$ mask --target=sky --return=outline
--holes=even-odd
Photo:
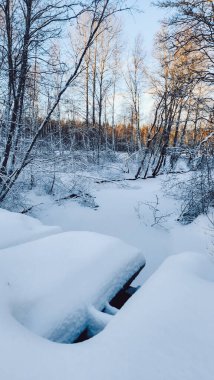
[[[145,61],[147,66],[149,67],[154,65],[153,50],[154,37],[160,28],[160,22],[164,17],[166,13],[162,10],[156,7],[151,5],[152,0],[138,0],[138,6],[144,12],[138,13],[134,13],[133,15],[129,13],[124,13],[122,16],[122,25],[123,29],[122,33],[123,39],[126,45],[127,51],[131,50],[134,44],[135,39],[139,33],[142,37],[144,45],[145,57]],[[142,120],[143,122],[147,122],[152,117],[151,113],[153,102],[151,95],[145,90],[142,100],[143,105]]]
[[[129,13],[124,13],[122,17],[123,29],[123,33],[125,41],[131,48],[135,39],[135,38],[140,33],[143,39],[145,51],[147,56],[147,60],[150,60],[152,56],[153,44],[154,37],[160,27],[160,21],[164,16],[166,12],[156,7],[151,5],[151,0],[138,0],[139,7],[144,11],[141,13],[136,13],[136,12],[132,15]]]
[[[145,62],[148,69],[154,68],[155,59],[152,57],[154,37],[160,28],[160,22],[164,15],[163,11],[156,7],[151,5],[152,0],[137,0],[138,7],[143,11],[139,13],[137,12],[129,13],[131,12],[124,12],[120,13],[121,25],[122,28],[121,35],[122,48],[124,49],[124,53],[122,56],[124,67],[127,67],[127,59],[131,56],[131,52],[136,38],[139,34],[141,35],[144,43],[143,49],[145,53]],[[153,103],[153,100],[146,88],[142,97],[142,110],[141,121],[144,122],[150,121],[152,118],[151,112]],[[118,93],[116,98],[118,114],[118,122],[120,119],[122,113],[123,116],[124,110],[123,111],[124,104],[124,88],[122,87]],[[65,49],[67,52],[67,43],[65,43]],[[130,2],[134,0],[130,0]]]

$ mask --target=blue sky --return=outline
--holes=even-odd
[[[153,40],[156,33],[160,27],[160,21],[163,17],[165,12],[156,7],[152,6],[150,0],[138,0],[139,7],[143,10],[143,13],[135,13],[134,15],[126,14],[122,15],[123,29],[123,33],[125,42],[131,47],[132,46],[136,36],[139,34],[141,34],[143,38],[145,50],[147,54],[147,59],[151,57],[152,53],[153,45]]]
[[[126,48],[128,53],[132,48],[136,37],[139,33],[142,36],[144,44],[144,50],[146,54],[146,59],[145,61],[147,66],[155,65],[154,59],[152,56],[153,48],[153,44],[155,35],[160,28],[160,22],[163,18],[166,12],[156,7],[151,5],[151,0],[138,0],[138,5],[143,11],[143,13],[135,13],[132,15],[128,13],[124,13],[122,16],[122,25],[123,29],[122,34],[122,38],[125,43]],[[142,99],[142,105],[143,105],[141,117],[143,121],[147,121],[151,117],[150,113],[152,108],[153,102],[151,95],[148,93],[146,87]]]

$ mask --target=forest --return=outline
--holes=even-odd
[[[20,0],[0,0],[0,380],[213,380],[214,320],[214,67],[214,0]]]
[[[132,48],[125,57],[122,33],[121,12],[137,12],[132,4],[122,1],[91,1],[70,3],[66,1],[2,1],[0,8],[0,130],[1,136],[0,201],[7,204],[13,193],[25,191],[26,187],[33,187],[42,177],[47,176],[47,183],[45,187],[49,193],[54,192],[56,173],[65,169],[66,163],[77,161],[78,168],[87,165],[90,171],[91,164],[100,166],[104,160],[117,160],[117,152],[123,153],[137,166],[135,178],[155,177],[163,172],[176,171],[176,163],[181,158],[186,160],[189,170],[198,170],[199,176],[198,183],[205,170],[207,180],[203,190],[207,194],[204,201],[197,195],[203,204],[196,205],[203,213],[212,202],[213,186],[212,170],[213,166],[213,122],[214,118],[213,99],[213,1],[187,2],[158,2],[155,6],[167,9],[170,16],[163,21],[154,41],[154,64],[152,68],[146,65],[142,34],[136,37]],[[144,92],[148,93],[153,104],[147,121],[143,120],[145,109],[143,98]],[[53,178],[45,172],[47,167]]]

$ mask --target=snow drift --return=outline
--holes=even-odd
[[[0,209],[0,227],[1,225],[0,232],[0,249],[19,244],[36,239],[55,233],[62,231],[59,227],[52,226],[47,226],[43,225],[40,221],[34,218],[24,215],[17,213],[11,212],[4,209]]]
[[[34,332],[53,341],[62,342],[73,342],[86,327],[89,317],[89,307],[92,306],[101,311],[107,302],[111,300],[127,281],[145,262],[143,255],[136,249],[115,238],[86,232],[68,232],[51,236],[18,246],[9,248],[1,251],[0,258],[1,278],[7,290],[6,295],[4,286],[1,299],[9,300],[9,308],[16,320]]]
[[[0,258],[0,367],[1,380],[61,380],[90,380],[94,379],[115,380],[161,380],[165,379],[176,380],[213,380],[214,368],[213,356],[214,346],[214,308],[213,304],[214,284],[214,264],[210,257],[194,253],[186,253],[168,258],[159,269],[110,321],[105,329],[90,340],[77,344],[64,344],[54,343],[35,334],[17,322],[16,317],[34,331],[50,334],[58,326],[62,334],[65,328],[57,324],[58,318],[66,325],[69,312],[74,313],[78,304],[86,308],[88,304],[91,315],[96,314],[97,308],[102,308],[104,300],[112,296],[120,282],[124,282],[134,268],[142,264],[143,260],[141,253],[114,239],[89,233],[55,235],[51,245],[49,238],[1,251]],[[78,329],[78,317],[75,322]],[[99,270],[95,269],[95,261]],[[121,267],[123,274],[120,278]]]

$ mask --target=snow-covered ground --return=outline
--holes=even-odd
[[[214,375],[213,353],[214,349],[214,308],[213,304],[214,284],[213,235],[208,217],[200,216],[190,225],[180,225],[176,220],[179,214],[180,202],[166,196],[165,184],[159,179],[132,181],[125,183],[97,184],[94,193],[99,209],[86,208],[74,201],[53,202],[52,198],[33,195],[34,200],[44,204],[32,209],[39,220],[0,209],[0,380],[90,380],[94,379],[115,380],[203,380],[212,380]],[[144,262],[142,251],[148,263],[136,282],[144,285],[117,314],[107,305],[109,300],[126,281]],[[87,324],[92,334],[101,331],[98,335],[82,343],[65,344],[60,342],[73,341]],[[106,314],[100,312],[107,303]],[[111,236],[104,236],[96,233],[103,233]]]
[[[3,209],[0,209],[0,249],[5,248],[25,242],[33,240],[56,233],[61,231],[60,227],[52,226],[46,226],[36,219],[28,217],[28,216],[17,213],[13,213]]]
[[[167,184],[162,176],[155,179],[110,183],[96,185],[93,194],[95,197],[95,201],[100,207],[96,209],[81,206],[78,202],[72,201],[67,201],[55,204],[48,196],[44,200],[44,205],[34,209],[34,215],[47,225],[59,225],[63,231],[75,230],[79,230],[96,232],[118,237],[124,241],[139,248],[145,254],[147,265],[139,279],[138,283],[140,284],[150,276],[168,256],[186,251],[195,251],[203,253],[212,253],[212,227],[207,217],[203,216],[198,217],[193,223],[185,226],[176,221],[180,213],[180,202],[166,195]],[[154,216],[154,207],[160,210]],[[159,223],[155,224],[155,218],[160,218]],[[41,203],[40,197],[34,203]],[[186,180],[185,176],[181,176],[180,180]],[[156,205],[157,199],[158,196],[158,205]]]
[[[16,320],[34,332],[53,341],[62,342],[73,342],[87,326],[88,318],[88,309],[92,306],[101,311],[105,308],[106,303],[112,299],[129,279],[145,264],[145,258],[139,250],[124,243],[118,239],[98,234],[86,232],[68,232],[51,236],[28,243],[1,250],[0,261],[0,276],[2,285],[0,298],[2,302],[9,300],[9,308]],[[7,290],[5,296],[5,285]]]
[[[21,252],[16,252],[17,258],[21,255],[22,266],[14,267],[11,263],[11,254],[6,249],[1,258],[1,290],[0,313],[0,371],[2,380],[68,380],[72,379],[79,380],[103,379],[108,380],[130,380],[135,379],[160,380],[165,379],[182,380],[212,380],[214,371],[213,353],[214,347],[213,333],[214,329],[214,307],[212,302],[214,289],[214,264],[210,257],[201,254],[189,253],[173,256],[165,261],[160,268],[148,281],[110,321],[102,332],[89,340],[78,344],[65,344],[55,343],[37,335],[17,322],[17,316],[14,312],[17,308],[22,297],[31,295],[32,304],[29,297],[27,306],[30,308],[35,300],[35,280],[38,288],[46,290],[51,285],[53,269],[49,267],[41,271],[36,280],[34,275],[31,282],[28,277],[33,271],[25,272],[34,256],[24,250],[24,245]],[[45,294],[44,310],[56,296],[55,310],[59,304],[58,294],[53,287],[51,293]],[[57,277],[69,271],[60,264]],[[72,291],[67,288],[68,282],[64,281],[64,296],[68,301],[67,293]],[[18,288],[21,292],[18,297],[17,285],[17,277],[20,281]],[[35,263],[33,259],[30,268],[34,268]],[[48,319],[45,312],[43,323]],[[28,265],[24,266],[24,255]],[[85,289],[90,288],[90,282]]]

